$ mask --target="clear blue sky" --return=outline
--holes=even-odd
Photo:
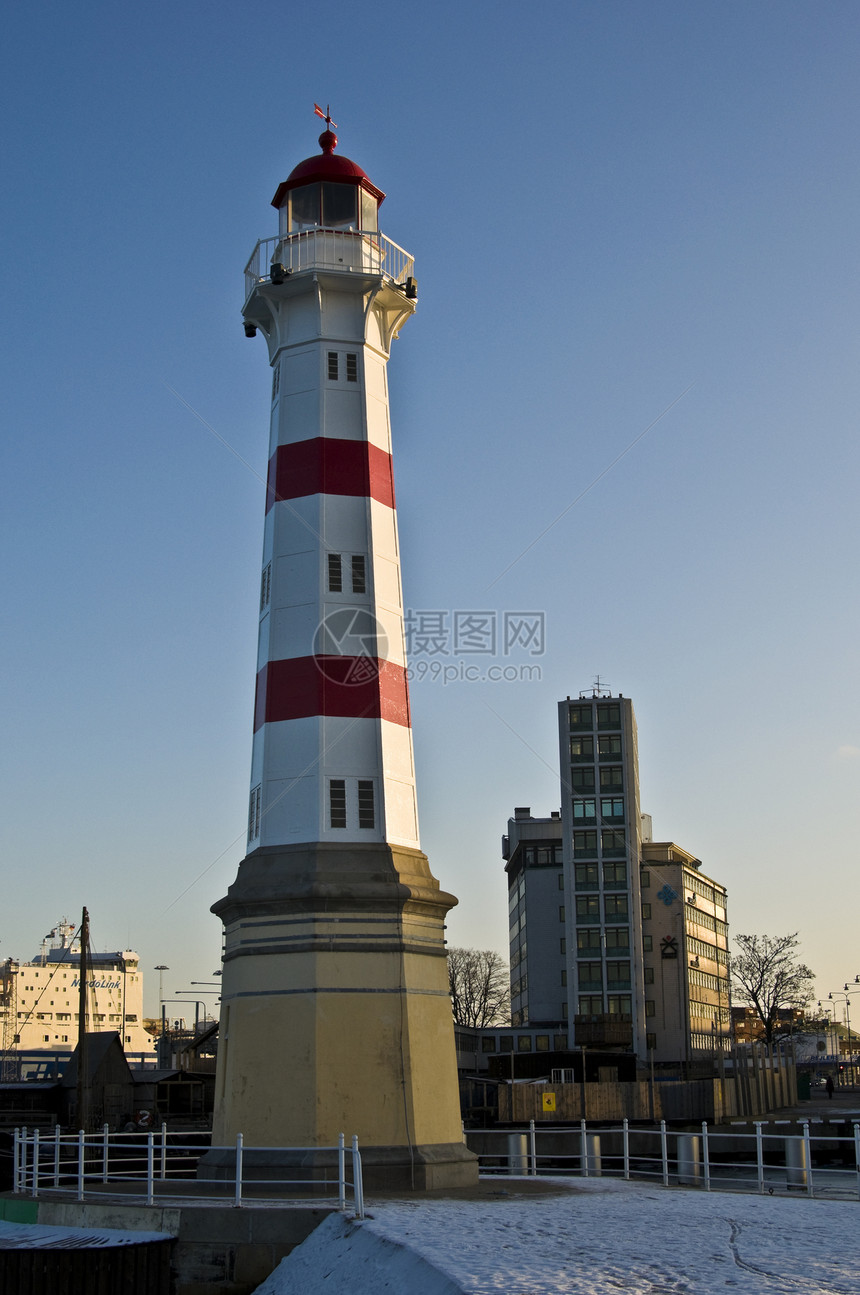
[[[547,622],[541,681],[412,685],[422,842],[443,885],[461,897],[448,929],[451,941],[506,950],[506,902],[499,839],[515,803],[545,814],[559,805],[555,702],[601,678],[634,700],[639,720],[642,798],[658,839],[675,839],[728,888],[733,931],[799,932],[822,996],[860,972],[858,599],[858,166],[860,11],[853,3],[643,2],[346,5],[45,3],[7,12],[0,83],[5,119],[2,530],[3,893],[0,956],[29,957],[57,918],[89,906],[97,945],[138,947],[146,969],[163,962],[170,995],[218,967],[221,929],[208,909],[231,882],[244,849],[270,379],[263,344],[241,333],[242,268],[257,238],[276,231],[270,196],[295,163],[318,149],[312,101],[330,101],[342,147],[386,193],[382,229],[416,256],[420,308],[394,349],[390,376],[406,605],[418,610],[544,611]],[[570,509],[570,505],[651,424],[650,430]]]

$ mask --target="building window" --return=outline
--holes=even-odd
[[[630,962],[607,962],[606,970],[607,978],[607,984],[610,989],[626,988],[630,988],[631,981]]]
[[[559,920],[563,923],[566,919],[566,913],[565,906],[561,905],[559,908]]]
[[[601,938],[599,930],[585,928],[577,930],[577,947],[578,953],[589,952],[593,950],[599,950],[601,946]]]
[[[328,567],[328,591],[339,593],[343,591],[342,576],[342,568],[341,555],[338,553],[330,553],[327,555]]]
[[[656,1015],[656,1004],[655,1000],[645,1000],[645,1013],[646,1017],[652,1017]]]
[[[577,967],[578,988],[582,991],[595,990],[602,990],[603,985],[602,964],[598,961],[590,961],[588,962],[578,962]]]
[[[578,1001],[578,1011],[580,1015],[601,1015],[603,1012],[603,1003],[602,996],[598,995],[580,995]]]
[[[599,896],[578,896],[576,900],[576,913],[577,923],[600,924]]]
[[[656,1033],[646,1033],[646,1046],[649,1051],[652,1051],[656,1049]]]
[[[575,863],[575,888],[578,890],[598,890],[599,886],[599,880],[598,865],[595,861],[594,863]]]
[[[596,823],[596,802],[592,799],[573,800],[573,818],[575,824],[590,823]]]
[[[626,862],[609,860],[603,862],[603,874],[604,886],[609,889],[627,888],[627,869]]]
[[[279,390],[280,364],[278,361],[273,368],[272,395],[272,401],[274,401],[278,394]]]
[[[518,1052],[532,1052],[532,1040],[530,1035],[519,1035],[517,1038],[517,1048]]]
[[[563,873],[558,873],[558,889],[563,891],[564,887],[564,877]]]
[[[357,382],[357,355],[354,353],[346,353],[346,380],[349,382]]]
[[[498,1052],[509,1052],[513,1051],[513,1038],[509,1035],[501,1035],[498,1040]]]
[[[344,779],[330,779],[329,787],[330,825],[332,829],[345,829],[347,825],[346,804],[346,785]]]
[[[560,954],[565,957],[566,954],[566,938],[562,937],[560,940]]]
[[[568,1036],[565,1034],[555,1034],[553,1037],[553,1051],[568,1050]]]
[[[561,980],[560,982],[563,987],[567,987],[567,973],[566,969],[562,969],[561,973]]]
[[[644,984],[654,984],[654,971],[653,967],[644,967]]]
[[[611,993],[608,997],[608,1010],[611,1015],[620,1015],[630,1017],[632,1013],[632,998],[628,995],[612,995]]]
[[[272,565],[271,562],[267,564],[262,573],[261,581],[260,610],[261,614],[268,606],[270,601],[271,591],[271,581]]]
[[[602,829],[601,834],[601,847],[604,855],[614,857],[621,857],[626,855],[626,837],[623,830],[615,829]]]
[[[605,940],[606,948],[608,953],[619,953],[629,951],[629,930],[625,927],[618,927],[605,930]]]
[[[650,888],[651,882],[651,874],[649,870],[645,869],[640,872],[640,884],[641,888]]]
[[[643,952],[651,952],[653,948],[653,937],[650,935],[643,935],[642,939],[643,943]]]
[[[642,903],[642,916],[643,920],[649,920],[651,917],[651,903]]]
[[[595,773],[593,767],[584,766],[571,768],[571,785],[573,791],[592,792],[595,790]]]
[[[618,790],[623,790],[623,775],[621,766],[608,766],[600,768],[600,787],[602,792]]]
[[[600,735],[598,738],[598,753],[601,760],[611,758],[618,759],[622,752],[620,735]]]
[[[535,1035],[535,1050],[549,1052],[549,1035]]]
[[[255,840],[260,835],[261,819],[261,784],[256,785],[250,792],[248,842]]]
[[[598,728],[619,728],[621,724],[621,711],[620,704],[616,703],[609,704],[598,704],[597,709],[597,718]]]
[[[601,798],[601,815],[604,820],[623,820],[625,814],[623,798]]]
[[[628,900],[626,894],[621,894],[617,895],[606,895],[604,899],[606,922],[622,921],[626,922],[628,919]]]
[[[374,783],[370,780],[358,780],[358,806],[359,828],[366,829],[373,829],[375,825]]]
[[[597,835],[596,831],[574,831],[573,836],[574,858],[582,858],[590,856],[595,856],[597,852]]]
[[[355,594],[366,594],[366,564],[364,555],[352,555],[351,562],[352,592]]]
[[[591,704],[587,705],[569,705],[569,726],[572,728],[582,728],[593,729],[593,714]]]
[[[583,762],[593,760],[594,754],[594,741],[592,736],[573,736],[570,740],[570,752],[571,760],[575,762]]]
[[[338,353],[330,350],[327,355],[327,374],[330,381],[338,381]]]
[[[491,1036],[482,1036],[481,1041],[481,1049],[483,1053],[493,1053],[497,1050],[495,1038]]]

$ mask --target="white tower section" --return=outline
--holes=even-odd
[[[378,207],[384,196],[355,163],[333,153],[337,140],[329,129],[320,138],[322,153],[299,164],[275,194],[280,234],[258,244],[246,270],[245,333],[266,336],[273,378],[247,858],[227,896],[212,907],[226,925],[214,1143],[229,1146],[240,1131],[248,1148],[319,1147],[318,1168],[340,1133],[359,1136],[368,1181],[381,1185],[440,1186],[476,1180],[476,1163],[462,1145],[454,1045],[444,943],[444,918],[456,899],[441,891],[419,846],[386,370],[392,340],[416,307],[411,257],[378,232]],[[291,1162],[287,1153],[256,1152],[262,1169]]]

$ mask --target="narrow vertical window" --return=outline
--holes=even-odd
[[[275,365],[273,369],[272,394],[272,400],[274,401],[278,394],[279,390],[280,364],[279,360]]]
[[[328,379],[331,381],[338,381],[338,352],[329,351],[327,354],[327,365]]]
[[[357,382],[357,354],[346,353],[346,380],[349,382]]]
[[[347,824],[346,815],[346,785],[344,779],[330,779],[329,786],[330,823],[331,828],[336,829],[346,828]]]
[[[358,808],[359,828],[373,829],[375,826],[374,783],[370,780],[358,780]]]
[[[328,553],[328,588],[329,592],[342,592],[342,570],[341,555],[334,553]]]
[[[258,785],[252,789],[250,795],[249,818],[248,838],[250,842],[259,837],[261,820],[261,784]]]
[[[356,594],[366,594],[366,568],[364,555],[352,555],[351,562],[352,592]]]
[[[260,607],[261,614],[269,605],[271,593],[271,561],[264,569],[262,573],[261,584]]]

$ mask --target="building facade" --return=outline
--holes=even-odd
[[[0,965],[0,1022],[2,1026],[2,1072],[9,1079],[17,1072],[18,1060],[24,1054],[39,1052],[71,1055],[77,1044],[80,991],[80,946],[75,926],[64,919],[46,937],[38,954],[28,963],[9,958]],[[131,950],[88,953],[88,1031],[118,1033],[126,1053],[155,1058],[154,1038],[143,1028],[143,978],[137,953]]]
[[[637,728],[631,699],[595,692],[559,703],[561,809],[546,818],[534,818],[528,808],[516,809],[503,842],[508,891],[513,1026],[538,1025],[567,1029],[570,1047],[633,1052],[641,1063],[690,1061],[723,1044],[729,1037],[726,890],[699,873],[698,859],[673,844],[651,842],[651,819],[640,810]],[[696,897],[696,903],[680,902],[680,895]]]

